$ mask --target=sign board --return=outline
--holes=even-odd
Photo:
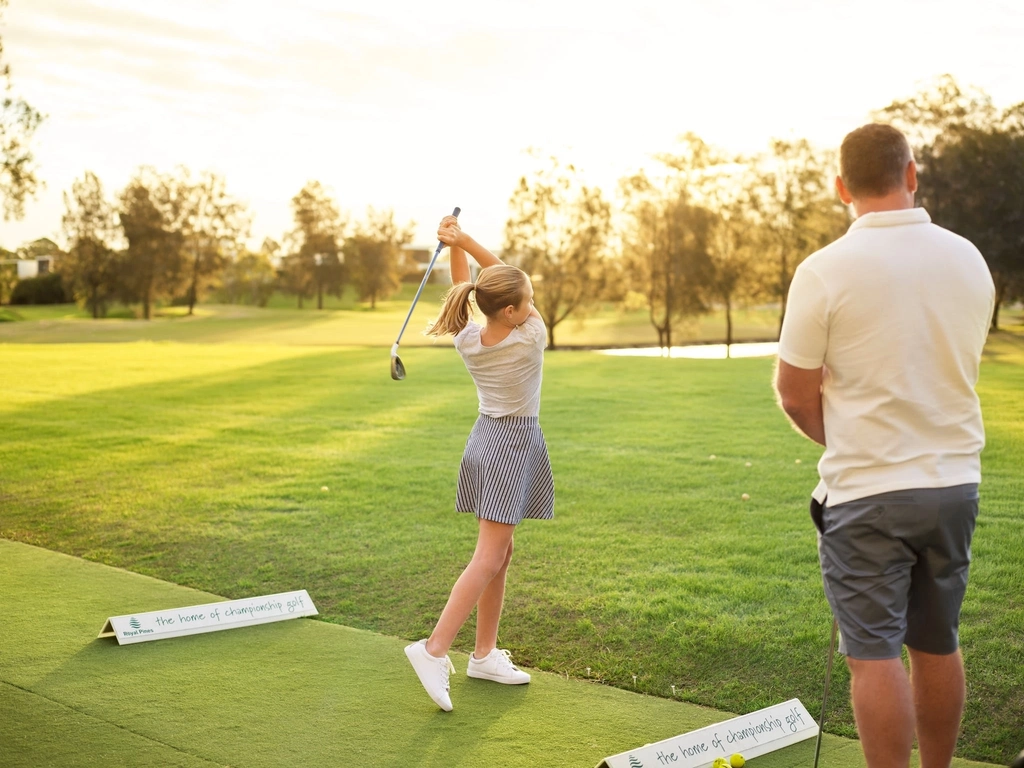
[[[98,638],[114,637],[120,645],[156,640],[274,622],[319,614],[306,590],[290,592],[152,612],[132,614],[108,618]]]
[[[668,766],[675,768],[712,768],[715,758],[740,753],[748,760],[816,736],[818,732],[818,725],[797,698],[785,702],[685,734],[609,757],[598,764],[597,768],[650,768]]]

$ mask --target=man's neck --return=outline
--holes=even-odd
[[[869,213],[904,210],[915,208],[913,194],[902,190],[880,197],[873,197],[852,200],[853,213],[858,218]]]

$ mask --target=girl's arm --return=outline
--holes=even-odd
[[[469,282],[471,277],[468,262],[465,251],[460,247],[453,245],[450,248],[450,270],[453,285]]]
[[[438,238],[451,248],[452,268],[453,283],[468,281],[469,275],[467,262],[464,280],[456,280],[456,248],[461,254],[461,258],[465,259],[465,252],[469,253],[482,268],[495,265],[504,264],[501,260],[460,229],[457,220],[451,216],[445,216],[438,230]]]
[[[453,285],[469,282],[471,277],[465,250],[457,243],[459,230],[456,216],[445,216],[439,225],[438,234],[439,239],[450,247],[450,270]]]
[[[460,233],[461,244],[465,249],[477,262],[483,268],[490,266],[503,264],[502,261],[488,250],[475,241],[472,237],[465,233]]]

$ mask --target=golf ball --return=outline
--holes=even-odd
[[[746,462],[745,466],[749,468],[750,467],[752,466],[752,463],[750,462]]]
[[[800,464],[802,463],[801,459],[796,459],[795,462],[795,464]]]
[[[723,757],[719,757],[714,760],[713,768],[729,768],[729,762]]]
[[[729,763],[733,768],[742,768],[745,763],[745,759],[740,753],[736,753],[730,756]]]
[[[715,460],[717,457],[717,456],[713,454],[709,456],[710,461],[711,460]]]
[[[321,489],[322,492],[326,492],[329,490],[328,486],[322,486]]]
[[[744,501],[748,501],[750,498],[749,494],[745,493],[744,492],[740,498]]]

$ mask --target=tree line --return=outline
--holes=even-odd
[[[846,232],[852,217],[833,190],[839,151],[813,147],[806,139],[772,140],[764,152],[751,156],[730,154],[709,145],[693,134],[685,134],[672,151],[660,154],[657,169],[620,180],[615,209],[599,189],[585,185],[574,167],[553,160],[532,175],[521,178],[510,199],[511,214],[505,229],[505,256],[535,277],[535,303],[547,325],[552,348],[558,324],[600,301],[614,300],[631,307],[646,309],[661,346],[671,346],[680,322],[714,308],[724,310],[726,343],[733,342],[732,313],[737,304],[768,303],[778,306],[780,331],[793,272],[804,258]],[[901,127],[912,144],[918,167],[918,199],[936,223],[973,241],[986,259],[996,284],[996,305],[991,327],[998,330],[1000,308],[1024,297],[1024,102],[1000,111],[983,90],[962,87],[948,74],[923,87],[918,93],[876,111],[872,118]]]
[[[733,343],[733,310],[755,303],[778,306],[780,329],[795,268],[807,255],[842,235],[851,219],[832,187],[838,161],[836,149],[820,149],[804,139],[773,140],[761,154],[737,155],[709,145],[696,135],[684,134],[670,151],[657,155],[655,167],[622,178],[612,196],[585,181],[578,169],[555,158],[543,159],[536,171],[521,178],[511,193],[502,256],[534,277],[536,306],[545,320],[553,349],[559,324],[604,302],[646,311],[660,346],[671,346],[686,318],[717,309],[724,311],[726,343]],[[167,175],[143,167],[111,201],[106,198],[99,178],[88,172],[66,192],[62,227],[69,247],[57,261],[60,276],[75,299],[100,318],[113,301],[140,305],[147,319],[156,301],[174,301],[192,308],[214,289],[218,300],[264,305],[276,289],[322,308],[324,294],[337,295],[349,284],[372,306],[398,289],[402,275],[417,275],[419,266],[409,255],[413,226],[397,224],[392,211],[370,211],[362,222],[346,217],[321,183],[311,181],[291,199],[294,227],[279,243],[268,238],[256,252],[245,247],[251,221],[245,206],[229,194],[224,179],[208,171],[194,177],[185,167]],[[935,222],[974,241],[987,259],[997,286],[997,307],[991,324],[998,329],[1000,307],[1024,296],[1024,104],[1000,111],[982,90],[962,88],[947,75],[912,96],[877,111],[875,118],[901,127],[911,140],[919,168],[919,198]],[[4,300],[5,280],[0,279],[0,303]]]
[[[122,191],[109,200],[97,175],[87,171],[65,194],[62,228],[68,247],[64,252],[49,240],[33,242],[14,255],[23,258],[52,255],[64,289],[96,318],[104,317],[112,302],[141,306],[142,317],[149,319],[156,302],[171,302],[188,307],[188,313],[214,290],[219,301],[265,306],[276,289],[295,296],[299,307],[313,298],[322,309],[324,294],[340,296],[347,284],[354,287],[360,299],[375,305],[377,299],[392,294],[404,273],[418,268],[403,248],[411,241],[413,226],[396,224],[392,211],[369,210],[365,221],[348,222],[324,186],[311,180],[290,200],[295,226],[279,243],[268,238],[255,252],[244,246],[250,231],[250,216],[245,206],[228,191],[224,178],[207,171],[195,176],[183,167],[164,175],[151,168],[140,168]],[[0,303],[10,276],[0,280]]]

